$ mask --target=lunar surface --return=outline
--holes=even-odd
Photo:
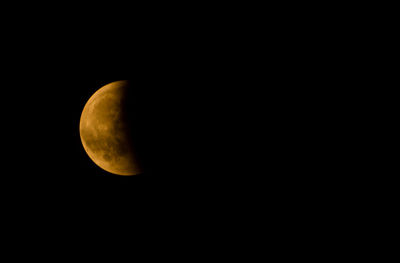
[[[124,106],[126,103],[126,94],[129,88],[129,83],[126,81],[117,81],[104,86],[93,95],[86,104],[82,113],[80,124],[80,135],[83,146],[88,155],[95,164],[107,171],[114,174],[126,176],[136,175],[143,172],[132,142],[131,134],[127,119],[128,117]]]

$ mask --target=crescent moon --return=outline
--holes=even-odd
[[[80,136],[84,149],[92,161],[98,166],[106,171],[117,175],[128,176],[137,175],[143,172],[132,142],[133,140],[128,125],[128,117],[125,107],[126,102],[126,97],[129,87],[128,81],[118,81],[109,84],[98,90],[87,102],[83,110],[80,121]]]

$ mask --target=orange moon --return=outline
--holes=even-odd
[[[83,146],[90,159],[98,166],[106,171],[117,175],[128,176],[136,175],[143,172],[132,142],[133,141],[127,119],[128,117],[124,106],[126,103],[126,95],[130,87],[128,81],[116,81],[105,86],[100,89],[89,99],[82,112],[80,123],[80,135]]]

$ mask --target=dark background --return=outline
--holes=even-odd
[[[18,98],[18,106],[11,100],[16,116],[10,119],[10,141],[4,143],[11,147],[7,165],[11,172],[4,178],[15,191],[22,192],[24,197],[34,199],[41,196],[49,201],[56,200],[70,201],[88,198],[98,198],[122,195],[129,199],[134,195],[143,195],[149,198],[176,198],[180,197],[205,198],[205,192],[209,192],[223,183],[230,168],[225,166],[227,149],[222,149],[231,136],[224,123],[230,118],[226,113],[225,104],[221,102],[214,83],[207,87],[202,85],[199,73],[194,76],[192,71],[179,67],[179,72],[172,70],[159,71],[154,68],[149,72],[119,76],[126,78],[92,79],[74,76],[68,77],[59,74],[60,78],[31,78],[27,80],[18,80],[9,98]],[[91,161],[82,147],[79,134],[79,121],[84,106],[93,93],[106,84],[120,79],[129,79],[133,82],[132,109],[135,113],[147,169],[143,175],[128,177],[115,176],[102,170]],[[231,172],[231,180],[237,180]],[[20,139],[14,144],[15,137]],[[219,127],[225,127],[224,133]],[[192,78],[199,79],[194,83]]]
[[[11,183],[11,187],[34,199],[41,195],[49,201],[59,199],[66,202],[88,198],[94,200],[123,195],[122,200],[136,200],[134,196],[144,196],[146,200],[172,200],[185,203],[229,199],[231,204],[245,196],[262,194],[262,191],[253,191],[252,187],[260,187],[259,181],[265,178],[264,173],[273,170],[262,164],[267,160],[270,165],[276,165],[281,153],[276,151],[274,136],[281,131],[277,116],[288,109],[279,104],[281,98],[276,92],[283,84],[274,80],[276,73],[270,70],[260,80],[261,67],[250,59],[258,60],[258,54],[253,54],[256,39],[251,46],[242,46],[242,52],[237,52],[238,44],[234,30],[220,35],[218,30],[204,32],[208,37],[201,37],[193,30],[193,25],[180,24],[181,27],[164,28],[164,24],[159,24],[157,34],[150,30],[146,33],[124,34],[117,38],[113,35],[99,34],[98,38],[84,35],[74,36],[74,43],[59,41],[57,33],[51,39],[58,44],[51,48],[41,45],[36,46],[35,52],[21,48],[17,58],[9,59],[15,67],[7,69],[4,86],[12,87],[6,91],[4,112],[13,111],[13,115],[5,114],[9,121],[9,151],[8,158],[11,173],[3,179]],[[93,93],[106,84],[121,79],[132,80],[134,93],[134,110],[137,115],[148,169],[144,175],[131,177],[114,176],[100,169],[89,159],[82,146],[79,135],[79,119],[84,106]],[[263,81],[268,81],[269,85],[266,89]],[[264,132],[266,126],[271,136]],[[277,177],[266,177],[267,181]],[[269,148],[264,148],[265,141]]]
[[[321,64],[329,50],[318,49],[314,60],[309,58],[315,43],[301,30],[296,30],[297,21],[269,18],[268,26],[256,19],[270,16],[264,14],[243,19],[236,13],[231,13],[234,19],[221,18],[217,23],[201,15],[189,23],[191,12],[184,18],[153,19],[149,17],[138,22],[133,14],[121,15],[127,27],[106,27],[110,19],[93,19],[94,27],[71,26],[69,22],[58,24],[55,30],[46,27],[52,20],[30,27],[26,22],[21,30],[11,30],[16,37],[5,38],[1,89],[3,136],[3,168],[1,176],[1,195],[8,225],[32,234],[29,245],[36,244],[45,231],[50,248],[58,246],[54,241],[70,237],[86,251],[87,243],[115,244],[121,234],[130,241],[138,241],[152,250],[158,241],[165,248],[178,234],[180,243],[174,248],[203,248],[204,244],[212,243],[215,250],[220,250],[222,243],[241,245],[249,240],[261,240],[266,234],[258,235],[263,228],[281,230],[295,228],[305,229],[300,221],[307,205],[314,204],[318,216],[310,220],[311,224],[322,217],[332,217],[329,213],[321,215],[320,207],[329,207],[329,201],[337,198],[337,194],[330,194],[333,185],[344,182],[332,172],[343,157],[325,155],[324,151],[331,149],[327,142],[336,143],[327,132],[336,126],[320,122],[330,117],[321,110],[331,96],[320,91],[328,85],[333,86],[332,77],[325,77],[327,70]],[[106,83],[127,78],[132,81],[135,95],[132,106],[138,117],[137,122],[147,169],[143,175],[130,177],[114,176],[98,168],[85,153],[79,138],[79,119],[85,104],[92,94]],[[286,22],[295,35],[276,26]],[[256,233],[256,238],[239,238],[246,234]],[[201,246],[185,241],[194,239],[201,242]],[[108,233],[115,238],[104,239]],[[140,233],[143,238],[135,239]],[[204,254],[200,251],[191,255]]]
[[[2,98],[7,136],[7,156],[5,164],[11,172],[3,177],[5,188],[28,200],[43,196],[43,200],[52,201],[104,200],[115,197],[119,200],[135,200],[138,195],[146,200],[191,203],[202,200],[209,204],[216,200],[233,204],[246,197],[254,200],[265,191],[276,189],[276,179],[292,181],[285,172],[298,167],[299,163],[287,162],[288,158],[298,157],[291,143],[301,136],[297,131],[305,122],[298,121],[295,108],[301,109],[300,88],[290,88],[293,82],[301,82],[300,75],[291,74],[289,60],[302,61],[292,55],[291,40],[279,37],[279,32],[264,31],[256,16],[249,22],[256,26],[244,26],[240,19],[222,20],[216,23],[194,18],[189,24],[190,13],[185,18],[153,20],[149,18],[138,23],[129,15],[119,16],[123,23],[132,18],[133,27],[108,27],[100,23],[92,28],[71,28],[69,24],[59,24],[56,30],[35,30],[27,27],[16,41],[7,42],[3,87],[7,87]],[[145,174],[128,178],[111,175],[98,168],[88,157],[84,151],[79,138],[79,120],[83,107],[92,94],[111,80],[131,79],[135,92],[135,105],[148,168]],[[268,35],[268,48],[263,40]],[[262,180],[270,181],[263,185]]]
[[[71,256],[78,251],[102,256],[112,250],[112,245],[118,248],[118,253],[112,253],[112,260],[123,251],[133,258],[138,252],[151,250],[145,257],[171,255],[183,257],[186,251],[191,258],[216,252],[236,257],[242,251],[246,260],[255,250],[268,248],[264,241],[286,248],[288,242],[298,247],[310,234],[310,229],[316,229],[317,235],[310,237],[325,246],[326,229],[338,230],[341,242],[351,231],[343,235],[340,222],[349,225],[349,214],[335,213],[344,206],[336,201],[342,197],[351,212],[365,201],[361,194],[349,204],[345,191],[355,192],[348,175],[358,171],[346,169],[342,163],[352,163],[357,153],[347,151],[348,126],[336,125],[343,120],[337,113],[351,88],[358,85],[337,77],[353,74],[355,66],[347,61],[363,44],[349,48],[350,38],[341,36],[343,31],[352,36],[361,30],[359,21],[351,28],[348,23],[338,29],[338,15],[326,16],[331,7],[315,11],[310,7],[307,12],[287,3],[280,9],[226,4],[220,9],[214,5],[199,7],[169,6],[172,11],[156,3],[144,13],[142,9],[106,4],[104,11],[95,10],[95,6],[59,6],[58,10],[33,3],[34,8],[19,4],[14,13],[6,8],[3,16],[0,97],[2,136],[2,168],[0,176],[1,213],[7,246],[14,248],[13,257],[21,255],[44,255]],[[135,90],[135,107],[149,170],[141,176],[119,177],[104,172],[91,161],[84,151],[79,138],[79,118],[85,104],[92,94],[104,84],[121,79],[133,80]],[[352,105],[358,98],[345,99]],[[92,243],[96,249],[92,253],[88,248]],[[359,225],[360,220],[350,226]]]

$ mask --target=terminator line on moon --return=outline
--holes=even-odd
[[[123,105],[129,84],[128,81],[116,81],[105,86],[98,90],[88,101],[83,110],[80,122],[80,135],[83,146],[86,152],[93,162],[106,171],[114,174],[126,176],[136,175],[143,172],[135,152],[127,123]]]

